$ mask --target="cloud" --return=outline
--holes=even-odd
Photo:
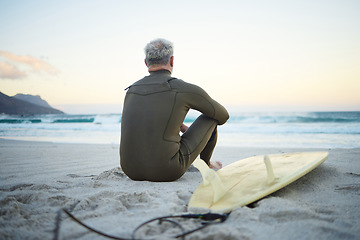
[[[48,74],[55,75],[59,74],[59,70],[57,69],[47,62],[30,56],[24,56],[18,55],[4,51],[0,51],[0,56],[2,56],[8,60],[13,62],[14,64],[7,62],[0,62],[0,78],[16,79],[23,78],[27,76],[27,72],[19,70],[18,65],[22,64],[30,67],[31,71],[39,73],[44,72]]]
[[[20,70],[14,65],[11,64],[7,62],[0,62],[0,78],[7,79],[20,79],[26,77],[27,75],[26,73]]]

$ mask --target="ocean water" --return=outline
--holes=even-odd
[[[230,120],[224,125],[218,127],[219,135],[218,144],[220,146],[255,147],[279,147],[310,148],[360,148],[360,112],[301,112],[287,113],[283,112],[277,113],[258,113],[230,112]],[[101,114],[79,115],[63,115],[51,115],[17,116],[0,115],[0,138],[24,140],[60,142],[67,143],[89,143],[112,144],[119,144],[121,131],[120,133],[121,114]],[[191,112],[185,120],[186,124],[191,125],[198,115],[196,112]]]

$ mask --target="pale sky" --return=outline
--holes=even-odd
[[[88,104],[99,107],[114,112],[121,107],[127,86],[148,74],[144,61],[143,47],[151,40],[161,37],[173,41],[175,48],[175,61],[173,76],[200,86],[212,97],[226,106],[237,106],[245,110],[283,109],[288,110],[360,110],[360,1],[354,0],[255,1],[249,0],[223,1],[174,1],[100,0],[38,1],[0,0],[0,91],[11,96],[19,93],[39,95],[52,105],[70,113],[80,112]]]

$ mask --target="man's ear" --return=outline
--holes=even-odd
[[[146,59],[144,59],[145,64],[148,68],[148,65]]]
[[[174,57],[175,56],[171,56],[170,61],[170,66],[173,67]]]

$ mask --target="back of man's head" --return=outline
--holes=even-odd
[[[169,61],[170,59],[173,55],[173,44],[169,41],[168,40],[159,38],[160,39],[157,39],[153,40],[146,45],[144,50],[145,52],[147,65],[149,66],[154,65],[166,65]]]

